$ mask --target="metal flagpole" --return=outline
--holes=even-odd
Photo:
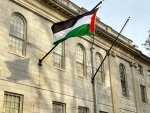
[[[27,44],[28,44],[41,51],[45,53],[46,53],[46,52],[37,47],[31,43],[27,42]]]
[[[98,7],[102,2],[103,1],[105,0],[103,0],[99,2],[91,11]]]
[[[51,53],[52,50],[56,48],[55,47],[59,44],[56,45],[47,53],[46,54],[42,59],[39,59],[39,61],[38,65],[41,66],[42,66],[42,62],[49,53]]]
[[[92,78],[92,83],[97,73],[105,60],[113,46],[114,46],[115,43],[118,39],[122,31],[126,25],[129,20],[130,17],[129,17],[123,27],[114,41],[112,45],[109,50],[108,50],[106,55],[102,61],[100,65],[96,71]]]
[[[93,91],[94,105],[94,113],[98,113],[98,109],[97,108],[98,105],[97,100],[98,102],[97,97],[97,86],[94,78],[92,85],[93,85]],[[91,59],[92,73],[92,77],[94,74],[94,38],[95,34],[93,37],[93,41],[90,49],[91,51]],[[99,6],[102,2],[101,0],[92,10],[93,10]],[[95,26],[95,33],[96,31],[96,24]],[[103,0],[103,1],[104,1],[105,0]],[[96,21],[96,20],[95,19],[95,21]]]
[[[56,48],[58,44],[56,45],[47,53],[46,54],[42,59],[39,59],[39,61],[38,65],[41,66],[42,66],[42,62],[48,54],[50,54],[53,49],[55,49],[55,46]],[[102,3],[102,1],[105,1],[103,0],[99,2],[91,11],[95,9],[96,7]]]

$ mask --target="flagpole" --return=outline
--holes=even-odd
[[[103,1],[105,0],[103,0],[99,2],[91,11],[98,7],[102,2]]]
[[[98,109],[97,108],[98,105],[97,100],[98,102],[97,97],[97,86],[94,78],[92,84],[93,88],[93,92],[94,104],[94,113],[98,113]],[[94,46],[93,48],[94,44],[94,35],[93,37],[93,41],[90,49],[91,51],[91,59],[92,73],[92,77],[94,74]],[[93,10],[99,6],[102,2],[103,1],[105,0],[103,0],[99,2],[92,10]],[[96,30],[96,25],[95,28]],[[96,21],[96,20],[95,19],[95,21]]]
[[[42,59],[39,59],[39,61],[38,65],[41,66],[42,66],[42,62],[48,54],[50,54],[53,49],[55,49],[55,46],[56,48],[58,44],[56,45],[47,53],[46,54]],[[105,1],[103,0],[99,2],[91,11],[95,9],[96,7],[102,3],[102,1]]]
[[[102,61],[100,65],[96,71],[92,78],[92,81],[91,81],[93,84],[93,81],[97,73],[105,60],[113,46],[114,46],[115,43],[118,39],[122,31],[126,25],[130,18],[131,17],[129,17],[122,28],[118,35],[114,41],[112,45],[108,51],[107,52],[107,53]]]
[[[39,61],[38,65],[41,66],[42,66],[42,62],[49,53],[51,53],[52,50],[56,48],[54,47],[57,47],[58,44],[56,45],[47,53],[46,54],[42,59],[39,59]]]

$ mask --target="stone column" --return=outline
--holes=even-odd
[[[133,80],[132,78],[133,81],[133,85],[134,91],[135,102],[137,113],[142,113],[142,109],[141,102],[140,97],[141,99],[140,94],[139,87],[140,87],[137,76],[138,76],[138,74],[136,70],[137,66],[137,64],[133,62],[130,63],[130,64],[132,75]]]
[[[117,82],[116,69],[117,67],[118,69],[118,65],[116,68],[116,62],[115,63],[116,59],[115,61],[116,55],[116,53],[112,51],[111,53],[110,51],[109,58],[109,71],[110,79],[111,89],[112,99],[113,109],[113,113],[120,113],[119,104],[119,99],[118,101],[119,95],[118,97],[118,92],[117,87],[118,89]]]

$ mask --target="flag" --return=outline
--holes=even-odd
[[[72,37],[78,37],[86,35],[91,36],[93,36],[95,33],[95,26],[96,14],[98,10],[98,8],[97,8],[93,10],[77,16],[68,20],[59,22],[58,23],[54,23],[51,28],[54,35],[55,40],[53,44],[56,45],[65,40]]]

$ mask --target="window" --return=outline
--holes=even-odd
[[[127,97],[127,92],[126,85],[126,81],[125,68],[123,64],[120,64],[119,66],[120,76],[121,81],[122,95],[126,97]]]
[[[65,104],[56,102],[53,102],[53,113],[65,113]]]
[[[25,24],[25,20],[24,17],[17,13],[14,13],[11,18],[10,23],[9,39],[9,49],[10,51],[20,55],[24,55],[25,56],[26,40],[26,38],[25,29],[26,31],[25,26],[26,28]]]
[[[143,75],[142,70],[143,72],[142,66],[140,65],[138,65],[137,70],[138,70],[138,74],[141,75]]]
[[[104,76],[102,70],[103,72],[103,65],[102,65],[97,74],[98,80],[99,82],[104,83]],[[95,58],[96,56],[95,61],[96,59],[95,63],[96,62],[95,66],[96,64],[96,71],[100,65],[100,64],[102,60],[102,58],[100,54],[98,53],[97,52]]]
[[[16,94],[5,92],[4,96],[4,100],[3,113],[21,113],[22,111],[22,106],[23,96]]]
[[[107,112],[101,111],[98,113],[109,113]]]
[[[150,70],[148,70],[148,75],[150,78]]]
[[[80,76],[85,76],[85,70],[84,72],[85,68],[85,64],[84,66],[85,60],[85,54],[83,50],[83,46],[82,48],[81,45],[78,44],[76,50],[76,63],[77,75]]]
[[[88,108],[80,107],[78,107],[78,113],[88,113]]]
[[[53,65],[58,68],[63,69],[64,69],[64,43],[60,43],[55,49],[53,53]]]
[[[146,91],[145,86],[141,85],[140,86],[141,92],[141,96],[142,102],[146,103]]]

